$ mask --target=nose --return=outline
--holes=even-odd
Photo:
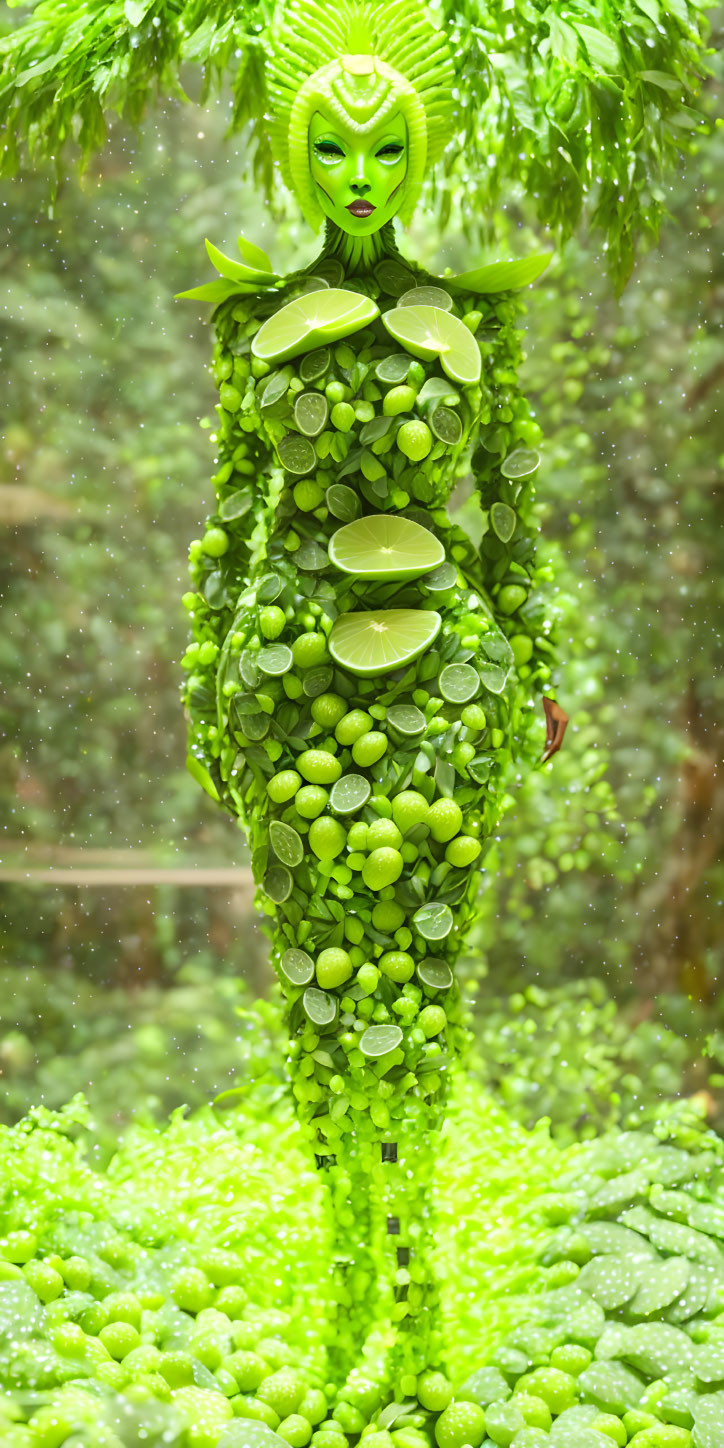
[[[350,188],[356,196],[362,197],[371,190],[371,184],[365,180],[364,163],[362,156],[358,160],[355,177],[351,184]]]

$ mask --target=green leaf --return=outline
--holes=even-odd
[[[148,11],[151,7],[153,0],[125,0],[124,7],[124,14],[130,25],[135,28],[139,26]]]
[[[273,273],[253,268],[246,264],[237,262],[227,257],[212,243],[206,238],[205,243],[208,256],[212,263],[225,279],[246,282],[253,284],[262,284],[276,280]]]
[[[693,1448],[720,1448],[724,1439],[724,1392],[706,1395],[697,1401],[694,1411],[694,1426],[692,1434]]]
[[[579,1375],[579,1386],[585,1402],[589,1402],[605,1412],[619,1415],[638,1405],[644,1390],[644,1384],[634,1372],[620,1363],[613,1361],[602,1361],[593,1363]]]
[[[673,93],[677,93],[681,91],[681,82],[670,74],[659,70],[645,70],[640,72],[640,78],[648,83],[653,84],[666,91]]]
[[[445,284],[461,289],[485,294],[521,288],[535,281],[549,265],[554,253],[550,253],[536,254],[517,260],[499,261],[444,279]]]
[[[175,299],[183,299],[196,300],[218,304],[230,297],[239,294],[242,288],[237,284],[227,280],[217,280],[177,294]],[[251,290],[248,286],[242,289],[246,292]]]
[[[613,39],[597,28],[575,21],[575,27],[585,47],[592,65],[601,68],[604,72],[619,71],[621,63],[618,47]]]
[[[237,245],[243,262],[250,268],[263,272],[273,273],[270,260],[265,251],[254,243],[239,235],[237,239]]]
[[[205,790],[209,794],[211,798],[218,802],[220,798],[218,790],[209,772],[201,762],[194,756],[189,754],[186,760],[186,767],[189,773]]]

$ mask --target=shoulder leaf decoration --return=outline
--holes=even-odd
[[[270,270],[260,270],[244,261],[239,262],[227,257],[207,239],[205,243],[208,256],[221,275],[222,280],[210,282],[177,294],[175,298],[194,300],[219,304],[231,296],[242,294],[254,294],[272,287],[279,278]],[[237,241],[241,255],[264,261],[269,266],[269,259],[260,248],[240,237]]]
[[[443,279],[446,285],[472,292],[487,294],[522,288],[537,280],[552,260],[553,252],[532,255],[518,260],[498,261]]]

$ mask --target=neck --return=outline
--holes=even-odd
[[[368,272],[383,256],[399,256],[395,238],[392,220],[370,236],[356,237],[344,232],[328,219],[326,223],[323,257],[333,256],[341,262],[347,275]]]

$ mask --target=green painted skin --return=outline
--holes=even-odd
[[[407,170],[407,128],[403,116],[398,113],[368,133],[362,133],[318,111],[312,117],[309,134],[310,170],[320,205],[326,217],[353,238],[370,236],[391,220],[399,205],[399,195]],[[375,208],[368,216],[357,216],[349,209],[359,204]]]
[[[519,306],[509,295],[448,294],[450,317],[485,325],[481,381],[459,386],[446,377],[440,356],[408,357],[381,320],[416,285],[446,286],[398,254],[390,220],[406,191],[420,103],[389,70],[348,55],[311,93],[305,178],[328,222],[322,253],[308,270],[253,295],[231,296],[217,308],[215,361],[220,388],[218,511],[210,517],[207,539],[191,546],[193,593],[187,600],[194,630],[187,690],[194,772],[249,833],[260,907],[268,917],[273,959],[287,1003],[289,1075],[298,1113],[330,1190],[339,1312],[330,1334],[330,1373],[340,1385],[365,1359],[383,1397],[414,1394],[418,1374],[439,1368],[442,1350],[436,1288],[430,1262],[433,1226],[430,1187],[451,1072],[466,1042],[464,1011],[454,971],[475,907],[484,843],[497,824],[508,775],[541,754],[535,695],[549,685],[548,657],[536,647],[542,616],[506,610],[514,586],[526,601],[534,578],[530,479],[509,482],[500,467],[508,453],[535,445],[538,433],[514,381],[521,346],[513,325]],[[386,512],[412,517],[440,541],[447,561],[424,577],[359,577],[336,570],[327,550],[335,531],[355,517]],[[413,661],[378,678],[338,665],[327,647],[334,620],[350,611],[433,608],[443,621],[437,638]],[[253,338],[263,322],[304,290],[310,275],[374,300],[379,314],[347,341],[316,336],[309,352],[256,361]],[[500,500],[515,514],[515,552],[491,530],[479,556],[467,536],[447,518],[446,504],[468,449],[484,508]],[[326,398],[330,415],[320,434],[301,439],[294,425],[295,400],[304,389]],[[478,712],[470,713],[471,694],[456,703],[437,682],[449,664],[474,666]],[[428,425],[441,401],[460,423],[446,443]],[[529,661],[516,667],[507,634],[530,639]],[[294,986],[283,968],[286,951],[292,958],[309,984]],[[360,196],[376,207],[367,217],[352,217],[347,206]],[[376,125],[373,101],[382,84],[385,114]],[[405,387],[403,409],[384,401]]]

